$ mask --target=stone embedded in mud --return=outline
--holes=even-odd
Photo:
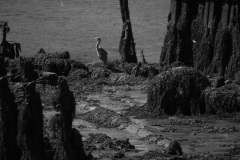
[[[173,155],[183,155],[182,149],[178,141],[172,141],[169,146],[168,149],[168,154]]]
[[[206,113],[209,114],[216,114],[228,112],[232,113],[240,111],[240,90],[240,86],[237,84],[232,83],[232,84],[225,85],[221,87],[217,88],[209,88],[205,89],[204,94],[204,99],[206,107]]]
[[[198,71],[192,68],[186,67],[177,67],[161,73],[152,80],[148,90],[148,98],[146,106],[149,113],[153,116],[159,117],[163,114],[173,115],[179,112],[185,115],[192,115],[201,114],[205,113],[205,107],[202,103],[201,99],[202,93],[205,88],[210,85],[209,80]]]

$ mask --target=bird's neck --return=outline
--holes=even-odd
[[[99,45],[101,41],[100,39],[96,45],[97,50],[99,47]]]

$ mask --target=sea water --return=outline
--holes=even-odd
[[[21,55],[26,56],[30,56],[37,53],[40,48],[43,48],[46,52],[69,51],[71,55],[71,58],[86,62],[99,61],[96,55],[95,45],[97,40],[93,39],[98,36],[102,38],[102,42],[100,46],[104,48],[108,53],[110,59],[119,59],[118,46],[122,28],[122,23],[119,2],[118,0],[16,0],[0,0],[0,20],[7,21],[11,30],[6,39],[22,43],[22,51]],[[169,11],[170,0],[129,0],[129,6],[132,25],[136,46],[137,54],[143,49],[147,62],[158,62],[167,28],[167,18]]]

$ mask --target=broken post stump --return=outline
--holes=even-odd
[[[121,56],[121,61],[125,63],[137,63],[137,59],[135,47],[135,44],[133,36],[132,28],[130,18],[130,16],[128,4],[128,0],[119,0],[120,4],[121,15],[123,23],[123,27],[121,36],[119,46],[119,52]]]
[[[0,57],[0,77],[6,77],[6,78],[1,78],[0,83],[0,159],[3,160],[16,160],[20,159],[20,151],[17,145],[17,139],[16,141],[17,133],[17,114],[18,116],[17,106],[14,102],[14,96],[10,91],[8,84],[6,73],[7,73],[4,64],[4,58],[5,58],[1,52]]]
[[[54,158],[54,160],[72,160],[85,159],[86,157],[85,153],[82,147],[81,136],[78,131],[72,128],[72,125],[73,119],[75,115],[75,105],[76,103],[73,94],[69,89],[67,81],[63,77],[59,77],[58,84],[58,90],[53,101],[54,108],[58,111],[59,111],[59,114],[57,114],[53,117],[52,124],[52,128],[54,132],[53,134],[53,138],[56,139],[56,148]]]

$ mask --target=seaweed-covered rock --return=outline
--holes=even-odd
[[[113,111],[102,107],[98,107],[92,111],[89,112],[85,114],[81,115],[81,119],[98,124],[100,126],[111,128],[115,127],[119,127],[120,125],[129,123],[130,120],[122,115],[116,114],[117,113]]]
[[[96,68],[92,71],[91,76],[91,78],[105,78],[109,77],[109,76],[111,73],[111,71],[106,68]]]
[[[192,68],[186,67],[177,67],[161,73],[153,79],[148,90],[148,94],[147,107],[148,111],[154,116],[160,116],[164,113],[169,115],[173,115],[179,112],[185,115],[192,115],[201,114],[205,112],[205,108],[202,104],[200,99],[203,91],[206,87],[210,85],[208,79],[204,76],[198,71]]]
[[[125,73],[111,73],[109,77],[110,81],[115,82],[124,82],[128,80],[128,79],[132,76]]]
[[[67,76],[69,73],[71,69],[71,63],[69,61],[62,59],[55,59],[51,58],[53,59],[46,59],[41,65],[43,70],[45,71],[57,73],[59,75],[63,75]]]
[[[240,85],[239,85],[232,83],[233,84],[228,84],[218,88],[207,88],[204,92],[204,99],[206,106],[206,113],[209,114],[215,114],[227,112],[234,113],[232,112],[240,111]]]
[[[182,149],[178,141],[172,141],[169,146],[168,149],[168,154],[173,155],[183,155]]]
[[[44,71],[54,72],[58,74],[59,75],[63,75],[67,76],[68,75],[70,71],[74,71],[77,69],[83,69],[87,71],[88,71],[88,67],[85,66],[82,62],[71,59],[70,60],[70,55],[68,51],[64,51],[66,52],[59,53],[57,52],[53,53],[49,53],[41,52],[33,56],[34,62],[35,65],[37,69],[40,69]]]
[[[89,70],[89,69],[86,65],[79,61],[71,59],[68,59],[70,60],[66,60],[70,63],[71,63],[71,72],[76,71],[74,70],[82,69],[88,72]]]
[[[42,49],[41,49],[37,52],[39,53],[35,55],[34,58],[39,59],[47,59],[51,58],[64,59],[70,59],[70,53],[67,51],[59,52],[51,53],[47,53]]]
[[[71,82],[73,81],[77,81],[82,79],[83,78],[87,78],[89,74],[90,73],[85,70],[81,69],[78,69],[72,72],[68,75],[67,80]]]
[[[89,146],[93,145],[100,144],[99,148],[95,148],[98,149],[109,149],[118,150],[122,150],[126,151],[135,149],[135,147],[134,146],[130,144],[128,139],[123,140],[114,138],[115,139],[111,139],[108,135],[101,133],[90,133],[89,136],[90,136],[85,142],[85,148],[89,148]]]
[[[146,78],[152,78],[158,74],[159,74],[159,69],[157,68],[153,65],[151,65],[145,64],[141,66],[139,70],[138,75],[139,75]]]

